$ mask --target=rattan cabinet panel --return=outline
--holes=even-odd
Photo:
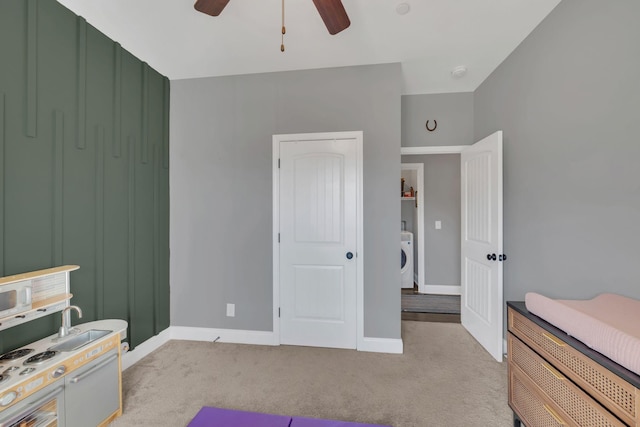
[[[569,417],[568,424],[575,424],[579,426],[626,426],[640,427],[640,377],[628,371],[559,330],[541,319],[527,312],[523,303],[510,303],[508,309],[509,371],[516,371],[537,387],[544,399],[557,405],[565,415]],[[545,424],[529,423],[526,427],[534,427]],[[522,415],[513,405],[512,407],[517,414]]]
[[[566,426],[565,422],[553,409],[550,405],[544,403],[544,399],[529,386],[527,385],[527,381],[522,378],[518,372],[510,370],[509,393],[509,404],[519,415],[522,421],[526,426],[547,427],[559,427]]]
[[[638,400],[640,396],[636,388],[596,362],[570,346],[556,336],[540,327],[518,312],[510,309],[508,317],[510,331],[582,388],[592,395],[603,405],[629,425],[637,425],[639,421],[638,406]]]
[[[538,386],[545,398],[557,404],[568,416],[575,425],[597,427],[623,427],[624,424],[578,387],[514,336],[509,333],[508,340],[508,356],[511,369],[519,370]]]

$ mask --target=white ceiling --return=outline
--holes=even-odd
[[[336,36],[329,35],[311,0],[285,0],[287,33],[285,37],[286,53],[280,53],[281,0],[231,0],[219,17],[211,17],[195,11],[192,0],[57,0],[171,80],[216,76],[398,62],[402,64],[405,94],[460,92],[474,91],[561,0],[342,0],[352,25]],[[468,68],[467,76],[459,79],[451,77],[451,69],[461,65]],[[404,2],[411,4],[411,11],[405,15],[396,14],[396,6]]]

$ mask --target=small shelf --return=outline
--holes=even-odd
[[[63,266],[46,269],[4,277],[0,277],[0,285],[3,285],[21,281],[39,278],[60,273],[75,271],[81,267],[74,265],[66,265]]]
[[[18,313],[0,319],[0,331],[16,325],[56,312],[61,311],[65,306],[67,301],[71,299],[73,295],[69,293],[70,294],[62,294],[43,300],[33,303],[31,310]],[[54,309],[51,311],[47,310],[50,308]]]
[[[6,285],[11,285],[12,289],[24,290],[26,296],[27,289],[31,291],[31,305],[29,310],[5,315],[0,320],[0,331],[15,326],[64,310],[69,305],[69,301],[73,296],[70,292],[70,273],[80,268],[76,265],[64,265],[61,266],[4,277],[0,277],[0,291]]]
[[[36,310],[34,311],[40,310],[49,306],[71,299],[73,295],[71,294],[62,294],[47,299],[32,303],[32,311]]]
[[[401,197],[401,200],[415,200],[415,197]]]

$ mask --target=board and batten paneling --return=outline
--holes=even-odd
[[[0,275],[5,276],[65,264],[78,264],[81,268],[71,274],[72,304],[80,306],[84,315],[81,322],[109,318],[119,318],[129,321],[129,341],[133,347],[169,327],[168,220],[169,216],[168,157],[169,83],[167,79],[54,0],[3,0],[0,4],[0,184]],[[57,331],[60,320],[55,314],[0,332],[0,353],[26,344]]]

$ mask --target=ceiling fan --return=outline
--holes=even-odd
[[[330,34],[334,35],[342,31],[350,26],[350,21],[341,0],[312,0],[316,7]],[[196,0],[194,7],[198,11],[211,16],[218,16],[223,10],[230,0]]]

